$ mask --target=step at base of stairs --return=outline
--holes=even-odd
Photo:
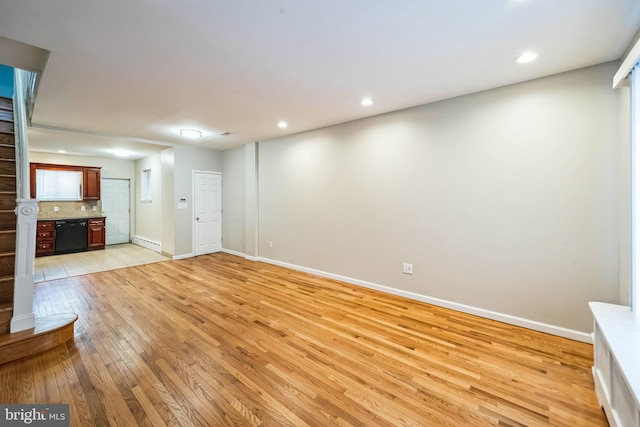
[[[6,363],[18,359],[52,349],[74,338],[74,324],[78,317],[76,314],[67,313],[65,314],[57,314],[36,318],[35,323],[35,328],[11,334],[0,335],[0,364]]]

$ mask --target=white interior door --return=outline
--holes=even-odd
[[[106,245],[124,243],[130,242],[130,181],[126,179],[112,179],[104,178],[101,184],[101,194],[103,215],[106,216]]]
[[[222,249],[221,240],[221,174],[209,172],[194,172],[194,256],[220,251]]]

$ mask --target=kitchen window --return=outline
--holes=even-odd
[[[44,169],[36,169],[36,198],[41,201],[78,201],[83,200],[82,193],[82,171],[76,171],[56,170]]]

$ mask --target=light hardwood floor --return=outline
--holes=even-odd
[[[592,346],[266,264],[220,253],[177,261],[169,261],[36,284],[35,305],[38,314],[77,312],[75,340],[48,352],[0,366],[0,403],[70,403],[72,426],[287,426],[401,426],[497,426],[603,426],[607,423],[594,395],[591,373]]]

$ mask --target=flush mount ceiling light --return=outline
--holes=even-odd
[[[283,121],[279,121],[278,123],[278,127],[283,129],[287,127],[288,126],[287,122]]]
[[[66,153],[66,150],[60,149],[61,150],[57,150],[57,153],[63,154]]]
[[[370,98],[366,97],[361,100],[360,103],[363,106],[369,106],[373,104],[373,100]]]
[[[521,64],[527,63],[531,62],[537,58],[537,54],[533,52],[525,52],[514,59],[515,62]]]
[[[113,154],[119,157],[128,157],[130,154],[131,153],[125,150],[115,150],[114,149]]]
[[[180,135],[186,138],[194,139],[201,138],[202,136],[202,132],[198,130],[192,129],[180,129],[180,132],[179,130]]]

